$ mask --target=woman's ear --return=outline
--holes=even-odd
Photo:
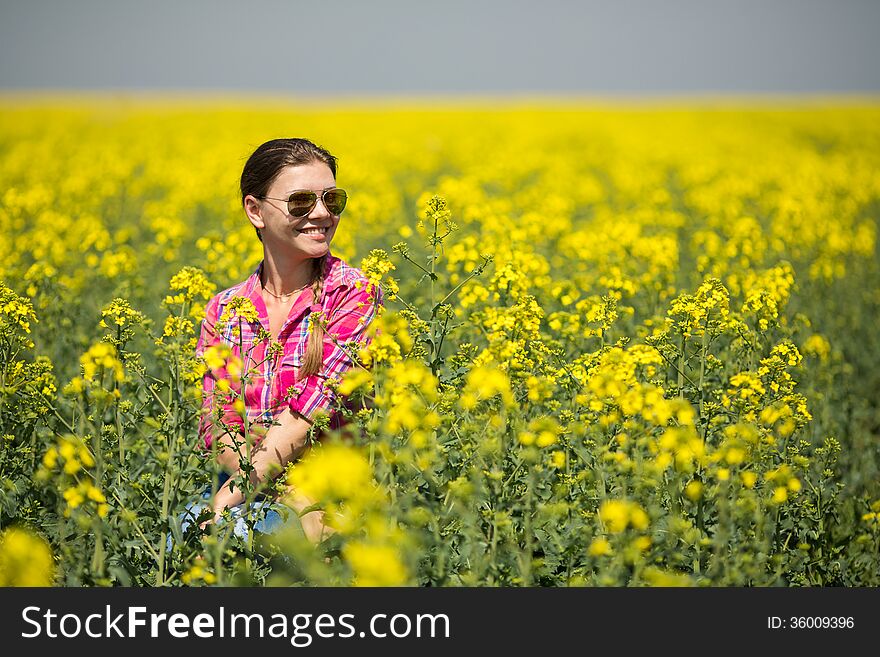
[[[262,205],[258,199],[252,195],[246,195],[243,202],[245,212],[249,220],[255,228],[260,229],[265,227],[265,223],[261,215],[262,209]]]

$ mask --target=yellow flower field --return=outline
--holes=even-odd
[[[235,584],[499,586],[813,585],[880,585],[880,341],[875,328],[880,304],[877,230],[880,213],[880,107],[875,100],[691,103],[368,103],[10,96],[0,100],[0,396],[0,583],[12,585],[226,585]],[[182,527],[180,513],[211,481],[214,471],[195,448],[203,368],[224,366],[245,382],[249,373],[219,350],[193,357],[204,305],[213,293],[247,277],[262,257],[261,245],[242,212],[237,186],[244,160],[262,141],[279,136],[309,137],[339,158],[338,184],[351,196],[331,248],[385,290],[386,305],[375,338],[338,390],[369,402],[353,419],[360,433],[345,440],[333,433],[281,479],[318,497],[335,531],[316,547],[296,528],[268,537],[249,530],[244,540],[218,525]],[[257,509],[239,519],[250,529],[259,518]]]

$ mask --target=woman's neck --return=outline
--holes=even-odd
[[[263,287],[276,294],[287,294],[308,286],[312,281],[314,264],[312,257],[297,261],[273,259],[270,253],[264,251],[264,256],[261,280]]]

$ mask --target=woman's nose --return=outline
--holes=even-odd
[[[311,218],[317,218],[328,217],[332,216],[324,203],[323,198],[319,197],[318,198],[315,206],[310,214]]]

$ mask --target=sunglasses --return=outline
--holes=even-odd
[[[294,190],[287,199],[264,196],[260,198],[287,202],[288,212],[292,217],[304,217],[311,213],[317,204],[319,194],[310,190]],[[347,194],[344,190],[337,188],[323,190],[320,194],[321,199],[327,209],[332,215],[339,216],[345,208],[347,200]]]

